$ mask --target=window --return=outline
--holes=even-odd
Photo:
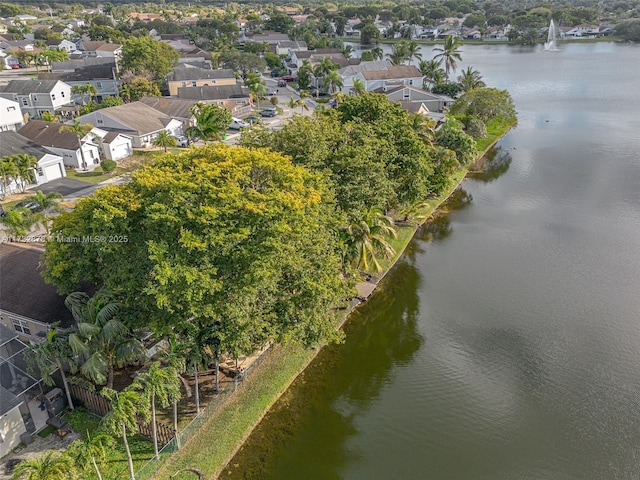
[[[25,97],[23,97],[22,100],[22,102],[24,106],[28,106],[28,99]]]
[[[38,98],[35,94],[33,97],[34,102],[38,102]]]
[[[44,176],[44,173],[42,168],[40,167],[38,167],[37,170],[39,176]]]
[[[186,87],[186,83],[184,80],[182,83],[181,81],[181,86],[184,87]]]
[[[12,319],[13,326],[16,331],[27,335],[31,335],[30,330],[28,323],[25,321],[16,319]]]
[[[14,111],[17,109],[13,106],[11,106],[7,108],[7,111],[12,112],[10,111]]]
[[[409,85],[413,85],[413,80],[409,80]]]
[[[196,87],[197,85],[197,81],[192,81],[191,84],[192,82],[192,87]]]
[[[64,98],[65,98],[65,94],[63,90],[61,93],[61,97]]]
[[[99,90],[100,89],[103,87],[102,82],[96,82],[96,86]]]
[[[97,123],[99,124],[103,124],[103,120],[101,119],[97,119]]]
[[[55,94],[53,94],[51,95],[52,99],[52,100],[56,100]]]

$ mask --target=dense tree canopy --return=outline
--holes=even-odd
[[[159,332],[181,332],[195,318],[203,328],[217,331],[215,337],[222,345],[255,345],[269,338],[284,339],[292,338],[309,344],[335,335],[335,326],[328,312],[346,293],[339,275],[341,266],[328,191],[319,176],[270,151],[214,145],[174,156],[170,155],[135,173],[131,184],[100,189],[94,196],[81,200],[73,212],[63,214],[54,221],[53,235],[61,240],[48,243],[45,255],[46,268],[45,278],[64,292],[73,291],[82,279],[105,286],[128,308],[130,320],[152,327]],[[90,236],[98,241],[64,242],[61,238]]]
[[[160,83],[164,78],[175,66],[179,58],[179,53],[172,47],[166,43],[154,39],[153,37],[145,36],[146,37],[131,38],[123,45],[122,56],[120,67],[123,72],[130,72],[135,75],[149,75],[154,82]]]

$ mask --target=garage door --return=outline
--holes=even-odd
[[[58,164],[54,164],[56,165],[51,165],[44,168],[44,172],[45,176],[47,182],[58,178],[62,178],[63,176],[60,165]]]

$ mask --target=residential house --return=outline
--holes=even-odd
[[[91,130],[91,134],[98,140],[102,156],[107,159],[116,161],[127,157],[133,155],[133,142],[132,137],[116,131],[106,131],[96,127]]]
[[[289,56],[291,52],[298,51],[307,51],[308,49],[306,42],[302,41],[291,41],[287,40],[277,42],[275,46],[275,53],[278,55],[282,55]]]
[[[0,50],[0,69],[12,69],[14,65],[19,65],[19,61],[17,57],[10,53]]]
[[[182,125],[180,121],[171,118],[140,101],[102,109],[81,116],[77,120],[81,123],[88,123],[102,130],[121,133],[132,138],[133,148],[140,148],[150,146],[160,131],[166,131],[172,135],[178,136],[182,134]]]
[[[65,167],[70,168],[85,168],[91,165],[98,165],[100,162],[100,153],[98,144],[93,138],[91,134],[86,135],[83,139],[79,140],[75,134],[61,130],[65,126],[58,123],[47,122],[38,120],[31,120],[18,131],[19,134],[39,145],[54,154],[61,156]]]
[[[14,131],[0,132],[0,158],[18,154],[26,154],[34,156],[37,160],[37,164],[35,168],[35,184],[39,185],[66,176],[66,172],[63,161],[63,157],[49,151],[32,141]],[[18,191],[17,185],[13,182],[8,185],[9,193],[14,193]]]
[[[251,42],[262,43],[266,43],[271,45],[275,45],[280,42],[285,41],[291,40],[287,34],[279,33],[272,31],[266,31],[261,34],[247,35],[246,40]]]
[[[369,61],[364,61],[357,65],[350,65],[339,69],[338,71],[342,79],[343,83],[342,92],[348,92],[354,85],[354,78],[358,73],[366,71],[378,71],[385,70],[392,66],[392,63],[387,59],[383,60]]]
[[[56,39],[52,40],[47,40],[46,44],[50,48],[67,51],[69,53],[76,51],[77,47],[75,43],[69,40],[65,39],[59,40]]]
[[[98,65],[88,66],[81,66],[77,68],[72,72],[60,72],[42,73],[38,74],[38,80],[60,80],[72,87],[89,84],[95,87],[96,91],[95,99],[99,104],[105,96],[118,96],[121,83],[118,79],[115,62]],[[88,99],[86,95],[77,94],[73,94],[72,99],[76,104],[85,103]]]
[[[167,83],[169,91],[169,95],[174,96],[178,94],[178,89],[183,88],[207,86],[216,85],[214,86],[233,85],[237,83],[233,70],[228,69],[210,70],[196,67],[184,66],[173,70],[167,77]]]
[[[183,127],[183,131],[190,126],[194,124],[194,117],[191,111],[192,107],[197,103],[197,100],[172,97],[161,97],[145,96],[140,99],[140,101],[169,117],[180,121]]]
[[[383,94],[388,98],[390,102],[401,102],[404,108],[411,111],[416,111],[420,110],[420,106],[424,106],[428,112],[442,113],[456,101],[450,97],[431,93],[420,88],[400,83],[397,84],[386,84],[385,86],[372,90],[372,92]],[[425,113],[423,109],[419,113]]]
[[[413,65],[392,65],[385,69],[359,72],[353,77],[363,81],[367,92],[381,88],[384,89],[387,84],[401,84],[421,87],[423,77],[418,68]]]
[[[0,97],[0,131],[15,131],[23,125],[23,116],[18,102]]]
[[[228,85],[224,86],[215,86],[183,88],[178,88],[178,98],[192,100],[198,102],[215,104],[228,110],[236,117],[247,114],[251,112],[252,101],[250,91],[247,86],[237,85]]]
[[[122,53],[122,45],[118,44],[110,43],[103,41],[80,41],[79,48],[86,56],[93,57],[105,57],[118,59]]]
[[[32,245],[5,242],[0,245],[0,270],[2,274],[0,285],[0,440],[0,456],[3,456],[17,446],[24,437],[43,429],[49,416],[60,412],[66,403],[61,388],[43,386],[39,372],[29,372],[24,356],[28,343],[40,343],[54,323],[58,322],[59,328],[68,328],[73,325],[73,317],[64,304],[64,297],[58,295],[56,287],[45,283],[40,273],[42,268],[41,257],[43,250]],[[46,407],[42,408],[42,394],[44,394]]]
[[[210,54],[204,50],[196,46],[193,40],[181,34],[163,34],[157,35],[157,39],[171,46],[183,56],[188,57],[210,58]]]
[[[0,97],[9,99],[18,102],[23,114],[27,114],[31,117],[38,117],[44,112],[49,112],[54,113],[62,111],[63,107],[72,105],[73,101],[71,97],[71,86],[63,82],[56,80],[37,81],[27,80],[11,80],[8,84],[0,87]]]

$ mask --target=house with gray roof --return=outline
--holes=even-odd
[[[81,140],[73,133],[62,130],[64,126],[59,123],[31,120],[18,131],[19,134],[41,146],[50,152],[62,157],[65,167],[70,168],[85,168],[90,165],[96,165],[100,163],[100,153],[98,144],[94,140],[92,135],[88,134]]]
[[[183,99],[188,99],[192,101],[218,105],[228,110],[236,117],[250,113],[252,104],[251,94],[249,88],[243,85],[228,85],[224,86],[207,86],[187,88],[178,88],[178,98]]]
[[[23,114],[27,114],[32,118],[40,117],[43,112],[57,113],[62,111],[64,107],[73,105],[73,101],[71,95],[71,86],[59,80],[12,80],[6,85],[0,86],[0,97],[15,101],[19,104]]]
[[[191,111],[192,107],[197,103],[197,100],[172,97],[161,97],[145,96],[140,99],[140,101],[171,118],[181,121],[184,129],[193,124],[194,117]]]
[[[25,154],[34,156],[37,160],[37,164],[35,168],[35,184],[38,185],[66,176],[66,170],[64,166],[62,156],[53,153],[34,142],[14,131],[0,132],[0,158],[20,154]],[[14,180],[9,183],[8,188],[9,193],[15,193],[19,191],[18,186]]]
[[[393,65],[386,68],[378,70],[363,71],[358,73],[354,76],[354,80],[357,78],[363,81],[367,91],[371,91],[380,88],[384,89],[387,84],[400,84],[421,87],[423,76],[415,65]]]
[[[172,135],[177,136],[182,135],[182,123],[178,120],[172,118],[140,101],[102,109],[81,116],[77,120],[81,123],[88,123],[103,130],[121,133],[131,137],[133,148],[140,148],[150,146],[160,131],[166,131]]]
[[[73,87],[89,84],[95,87],[97,92],[96,96],[96,100],[99,104],[105,96],[118,96],[121,83],[117,78],[117,72],[115,63],[106,63],[102,64],[89,66],[80,66],[71,72],[50,72],[38,74],[38,80],[59,80]],[[79,94],[72,94],[72,98],[76,104],[86,102],[87,98]]]
[[[387,59],[383,60],[369,61],[363,61],[357,65],[349,65],[338,70],[343,82],[342,92],[348,92],[354,85],[354,78],[358,73],[366,71],[379,71],[388,69],[393,64]]]

